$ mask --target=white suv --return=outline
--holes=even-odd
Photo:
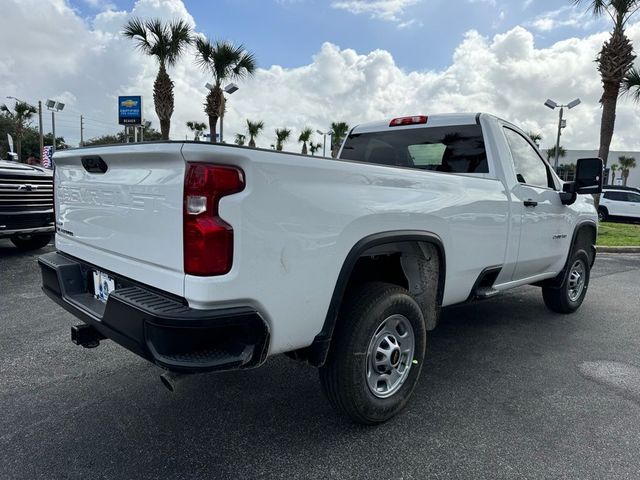
[[[603,221],[610,217],[623,217],[636,219],[640,219],[640,194],[630,190],[615,189],[604,190],[600,203],[599,210],[599,220]]]

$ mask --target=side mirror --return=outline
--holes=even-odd
[[[568,182],[563,185],[563,192],[560,193],[562,204],[569,205],[575,202],[577,194],[598,194],[602,192],[603,180],[603,171],[604,167],[603,162],[600,158],[583,158],[577,160],[574,182]]]
[[[603,161],[599,158],[583,158],[577,160],[575,176],[575,193],[580,194],[598,194],[602,192],[603,180]]]

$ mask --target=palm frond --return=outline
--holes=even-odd
[[[170,65],[174,65],[179,58],[184,52],[187,46],[192,43],[191,27],[183,20],[174,20],[168,27],[170,34],[170,39],[167,50],[167,63]]]
[[[250,136],[253,137],[257,136],[259,133],[264,127],[264,122],[262,121],[253,122],[247,119],[247,131]]]
[[[305,127],[301,132],[298,139],[299,142],[307,142],[310,140],[311,136],[313,133],[312,129],[308,127]]]
[[[204,38],[198,38],[195,43],[196,49],[196,64],[205,71],[210,72],[213,76],[215,84],[219,86],[226,80],[242,79],[253,74],[256,67],[256,61],[254,55],[245,51],[244,45],[236,45],[227,41],[217,41],[213,42]]]
[[[587,11],[591,11],[594,16],[600,16],[608,11],[608,6],[610,2],[603,0],[590,0],[586,2],[583,0],[573,0],[574,5],[584,4],[584,3],[588,3]]]
[[[637,67],[633,67],[626,74],[621,87],[622,94],[627,94],[636,102],[640,103],[640,71]]]
[[[144,53],[146,54],[150,54],[152,47],[152,45],[148,37],[148,32],[145,23],[141,19],[137,18],[130,19],[125,25],[122,35],[131,39],[136,40],[136,47]]]
[[[187,47],[192,42],[191,31],[191,27],[183,20],[175,20],[168,24],[157,18],[149,19],[145,21],[138,18],[133,18],[126,24],[122,34],[127,37],[135,40],[137,48],[147,55],[155,56],[162,65],[174,65]]]

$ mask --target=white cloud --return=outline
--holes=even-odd
[[[422,0],[332,0],[331,5],[334,8],[346,10],[354,14],[364,14],[368,15],[372,18],[396,22],[401,22],[401,18],[406,8],[415,4]]]
[[[586,29],[592,27],[595,21],[596,21],[590,13],[583,9],[579,10],[570,5],[566,5],[558,9],[546,12],[538,16],[526,25],[540,31],[548,31],[563,27],[569,27]]]
[[[361,53],[326,42],[307,64],[292,69],[275,65],[258,70],[254,78],[239,83],[240,90],[229,97],[225,126],[226,139],[231,139],[234,133],[243,131],[245,119],[264,120],[266,128],[258,143],[268,147],[274,140],[273,129],[291,126],[294,139],[305,125],[325,130],[332,121],[346,121],[351,124],[409,114],[470,111],[492,112],[523,127],[543,134],[543,147],[554,143],[557,114],[542,105],[547,97],[563,103],[579,96],[584,103],[567,113],[568,126],[563,132],[562,144],[569,149],[597,149],[601,110],[599,104],[601,87],[594,59],[608,33],[563,40],[544,49],[536,48],[533,34],[521,26],[490,38],[470,30],[454,52],[451,65],[443,70],[405,71],[396,64],[392,55],[384,49]],[[118,94],[143,94],[145,116],[158,125],[152,102],[152,88],[157,69],[155,62],[134,50],[133,43],[118,34],[129,12],[101,12],[88,24],[61,0],[15,0],[4,8],[0,23],[0,44],[9,46],[0,50],[0,93],[32,101],[49,97],[65,101],[67,107],[56,119],[56,131],[75,143],[79,138],[79,112],[87,117],[85,138],[116,130],[116,98]],[[189,54],[169,72],[175,83],[176,108],[172,121],[172,139],[185,138],[187,120],[203,121],[204,82],[210,80],[193,65],[193,55]],[[640,123],[640,107],[623,98],[619,103],[613,148],[619,150],[640,149],[637,127]],[[138,0],[134,13],[144,16],[153,15],[169,19],[179,16],[195,23],[180,0]],[[628,34],[636,45],[640,44],[640,22],[629,27]],[[26,17],[34,32],[25,36],[20,33]],[[292,140],[284,148],[297,151],[299,146]],[[45,128],[49,128],[49,116],[45,116]]]
[[[469,4],[470,3],[484,3],[494,7],[496,6],[496,0],[467,0]]]

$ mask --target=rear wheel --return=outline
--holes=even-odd
[[[333,407],[356,422],[370,425],[383,422],[394,416],[405,406],[413,391],[420,373],[425,352],[426,332],[423,316],[419,306],[406,289],[388,283],[374,282],[363,285],[353,292],[341,312],[326,363],[320,369],[320,378],[323,389]]]
[[[50,242],[54,235],[48,234],[23,234],[25,235],[18,234],[11,237],[11,241],[18,249],[27,251],[39,249],[44,247]]]
[[[545,304],[549,309],[555,312],[567,314],[576,311],[582,303],[587,292],[590,276],[590,262],[587,253],[583,250],[577,250],[572,255],[568,263],[568,268],[564,275],[561,285],[557,288],[543,287],[542,291]]]

